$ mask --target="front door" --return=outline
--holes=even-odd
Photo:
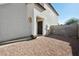
[[[37,31],[38,35],[41,34],[42,36],[43,28],[43,23],[44,22],[41,21],[37,22],[37,29],[38,33]]]

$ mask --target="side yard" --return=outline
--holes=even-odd
[[[58,39],[69,43],[72,49],[72,54],[76,56],[78,56],[79,54],[79,24],[75,23],[74,24],[66,25],[54,25],[50,27],[50,32],[51,36],[50,34],[49,37],[56,38]],[[62,38],[63,38],[63,39],[62,40]],[[64,38],[65,38],[65,39],[64,40]]]
[[[72,55],[72,46],[71,48],[70,43],[60,40],[56,38],[48,37],[41,36],[37,37],[37,38],[33,40],[27,41],[18,42],[5,45],[0,46],[0,55],[6,55],[4,56],[8,55],[12,56],[17,55],[15,56],[20,55],[24,55],[22,56],[27,55],[34,56],[32,55],[41,56],[47,56],[45,55],[49,56],[53,56],[62,55],[66,55],[67,56]],[[66,38],[61,38],[64,39],[68,39]]]

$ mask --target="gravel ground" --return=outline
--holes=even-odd
[[[69,46],[69,43],[64,41],[58,40],[53,38],[41,36],[37,37],[36,39],[28,41],[25,41],[13,43],[0,46],[0,55],[7,56],[60,56],[67,55],[65,56],[69,55],[73,55],[72,54],[71,46]]]

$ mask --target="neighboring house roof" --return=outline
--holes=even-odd
[[[57,11],[55,9],[51,4],[52,3],[48,3],[53,10],[57,15],[59,15]]]

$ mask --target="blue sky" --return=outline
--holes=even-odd
[[[56,10],[59,14],[59,22],[60,24],[64,24],[67,20],[73,17],[74,18],[78,18],[79,20],[79,3],[54,3],[52,4]]]

